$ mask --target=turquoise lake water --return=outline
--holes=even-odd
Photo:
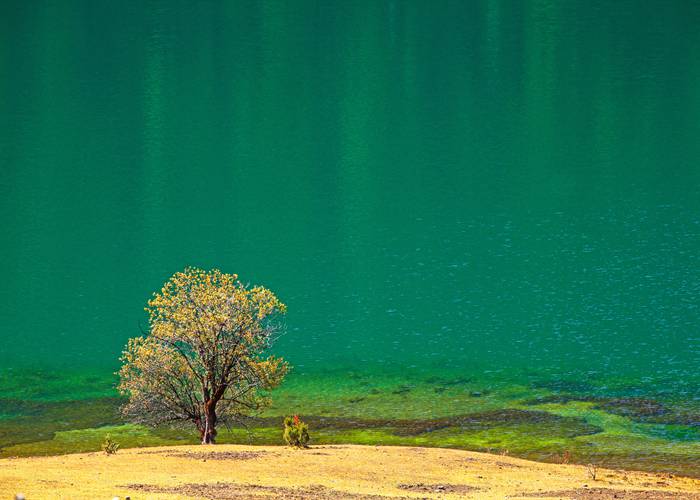
[[[544,459],[572,446],[583,457],[615,456],[616,464],[699,472],[700,446],[700,35],[700,3],[689,1],[304,1],[203,2],[5,1],[0,6],[0,337],[0,448],[41,441],[25,454],[77,448],[54,446],[67,432],[121,424],[112,418],[70,416],[67,401],[109,401],[122,346],[146,324],[143,305],[171,274],[190,265],[238,273],[243,281],[271,287],[288,306],[287,331],[275,347],[295,368],[271,412],[373,420],[351,432],[338,423],[327,439],[503,449]],[[506,410],[520,411],[508,429],[476,429],[456,420],[438,431],[371,433],[393,419],[419,420]],[[42,429],[18,439],[17,427]]]

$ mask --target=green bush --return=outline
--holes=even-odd
[[[110,435],[107,435],[104,442],[103,441],[102,447],[103,451],[108,455],[115,454],[118,450],[120,445],[114,441],[112,440]]]
[[[294,415],[294,417],[285,417],[284,422],[284,433],[283,435],[284,439],[289,446],[296,448],[307,448],[309,440],[308,425],[299,419],[298,415]]]

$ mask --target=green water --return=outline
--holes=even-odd
[[[582,459],[605,457],[621,465],[699,473],[700,438],[700,3],[689,1],[328,1],[132,2],[40,1],[0,3],[0,388],[0,446],[4,455],[94,449],[99,425],[122,426],[112,413],[113,373],[126,338],[139,335],[145,301],[174,272],[186,266],[217,267],[273,289],[288,305],[287,332],[275,348],[296,367],[268,417],[291,412],[342,419],[320,432],[326,441],[408,443],[504,450],[545,460],[570,448]],[[418,433],[414,422],[505,409],[523,411],[502,425],[457,421]],[[146,444],[190,437],[119,426],[125,443]],[[88,401],[95,414],[72,414],[70,401]]]

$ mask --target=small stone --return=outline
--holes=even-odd
[[[25,495],[21,493],[17,493],[15,496],[15,500],[26,500],[26,499]]]

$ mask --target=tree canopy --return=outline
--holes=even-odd
[[[263,355],[282,329],[281,317],[286,311],[286,306],[269,290],[261,286],[249,287],[241,283],[236,275],[215,270],[207,271],[195,268],[188,268],[172,276],[148,303],[149,331],[143,336],[130,339],[122,356],[119,391],[129,397],[121,412],[131,421],[151,425],[191,422],[197,427],[203,443],[214,443],[217,425],[234,423],[243,417],[262,410],[270,404],[268,391],[278,385],[288,371],[288,365],[282,358]]]

